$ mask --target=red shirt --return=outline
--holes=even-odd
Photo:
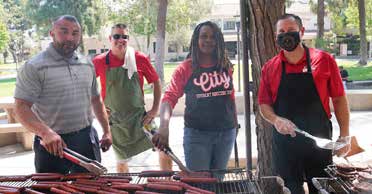
[[[183,97],[185,87],[193,72],[192,66],[191,62],[192,62],[191,58],[190,58],[180,63],[177,67],[173,73],[171,81],[166,90],[162,99],[162,102],[168,102],[173,109],[177,103],[179,98]],[[200,66],[203,68],[207,68],[213,66],[210,64],[205,64]],[[236,99],[235,98],[234,93],[234,89],[231,95],[232,100]],[[229,74],[231,78],[232,76],[232,70],[229,70]]]
[[[152,83],[158,80],[159,78],[155,70],[147,56],[145,54],[138,51],[135,51],[135,55],[137,70],[139,76],[139,80],[141,87],[142,91],[143,89],[144,81],[144,77],[145,77],[148,83]],[[106,71],[108,67],[106,64],[106,57],[107,53],[102,53],[94,58],[93,61],[95,68],[97,78],[98,77],[100,77],[101,89],[101,94],[103,99],[105,99],[106,91]],[[120,59],[113,55],[112,52],[109,52],[109,60],[110,64],[109,64],[112,69],[112,67],[116,68],[121,67],[124,63],[124,59]]]
[[[345,94],[338,67],[333,57],[329,54],[323,51],[313,48],[309,48],[310,54],[312,73],[314,80],[316,88],[323,106],[329,118],[331,117],[329,102],[329,98],[337,97],[345,95]],[[258,104],[264,104],[273,105],[276,99],[281,78],[282,68],[281,62],[283,61],[286,66],[286,73],[298,73],[303,72],[306,68],[306,55],[305,50],[303,56],[297,64],[292,64],[288,62],[284,55],[283,49],[279,54],[270,60],[263,66],[258,96]]]

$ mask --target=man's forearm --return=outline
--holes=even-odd
[[[272,124],[273,126],[275,122],[275,121],[277,117],[277,116],[274,111],[274,110],[271,105],[266,104],[262,104],[260,105],[259,105],[261,113],[261,114],[265,120]]]
[[[38,136],[42,137],[51,130],[50,128],[37,118],[37,116],[33,113],[31,109],[32,103],[19,99],[15,99],[15,114],[18,121],[29,131],[34,133]]]
[[[339,97],[333,98],[333,104],[336,118],[340,128],[340,136],[349,136],[349,125],[350,113],[348,103],[346,96],[343,96]]]
[[[95,96],[97,97],[93,97],[91,101],[92,101],[92,104],[93,110],[97,119],[101,125],[104,132],[105,133],[109,133],[109,125],[108,118],[106,112],[105,107],[102,101],[100,96]]]

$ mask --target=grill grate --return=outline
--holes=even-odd
[[[337,169],[335,165],[328,165],[326,169],[325,170],[326,173],[331,177],[336,179],[338,184],[343,187],[350,192],[354,191],[353,190],[353,186],[351,182],[352,181],[348,181],[341,178],[337,175]]]
[[[217,194],[262,194],[261,190],[257,181],[255,180],[251,180],[247,175],[247,171],[244,169],[230,169],[226,170],[215,170],[209,171],[213,177],[219,178],[217,183],[201,183],[189,184],[192,186],[211,191]],[[115,178],[113,177],[128,176],[132,177],[131,183],[138,184],[147,184],[147,178],[154,178],[167,180],[171,180],[171,177],[141,177],[139,173],[106,173],[105,176]],[[32,185],[37,183],[37,181],[33,181],[29,179],[25,181],[4,182],[0,182],[0,185],[6,186],[23,187],[31,187]]]
[[[0,182],[0,186],[6,186],[21,187],[28,187],[32,186],[32,185],[37,183],[37,182],[30,179],[29,179],[25,181],[20,181],[4,182]]]
[[[320,192],[321,193],[327,193],[334,194],[332,193],[343,194],[354,194],[359,193],[359,192],[355,190],[353,183],[354,178],[343,178],[338,175],[337,169],[336,165],[330,165],[325,169],[324,169],[330,178],[323,178],[325,177],[319,178],[313,178],[313,182],[315,186]]]

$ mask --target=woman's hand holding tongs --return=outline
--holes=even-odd
[[[163,150],[167,147],[169,147],[168,143],[169,133],[169,129],[164,127],[160,126],[158,130],[154,135],[153,133],[152,142],[156,148],[157,147],[159,150]]]
[[[40,135],[41,138],[40,143],[47,151],[53,155],[63,158],[63,148],[67,146],[66,145],[60,135],[53,131],[54,130],[49,129],[41,134]]]

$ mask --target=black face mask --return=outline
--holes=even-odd
[[[277,42],[280,47],[285,50],[290,52],[294,50],[300,42],[300,37],[299,32],[295,31],[297,32],[293,32],[281,33],[277,36]]]

